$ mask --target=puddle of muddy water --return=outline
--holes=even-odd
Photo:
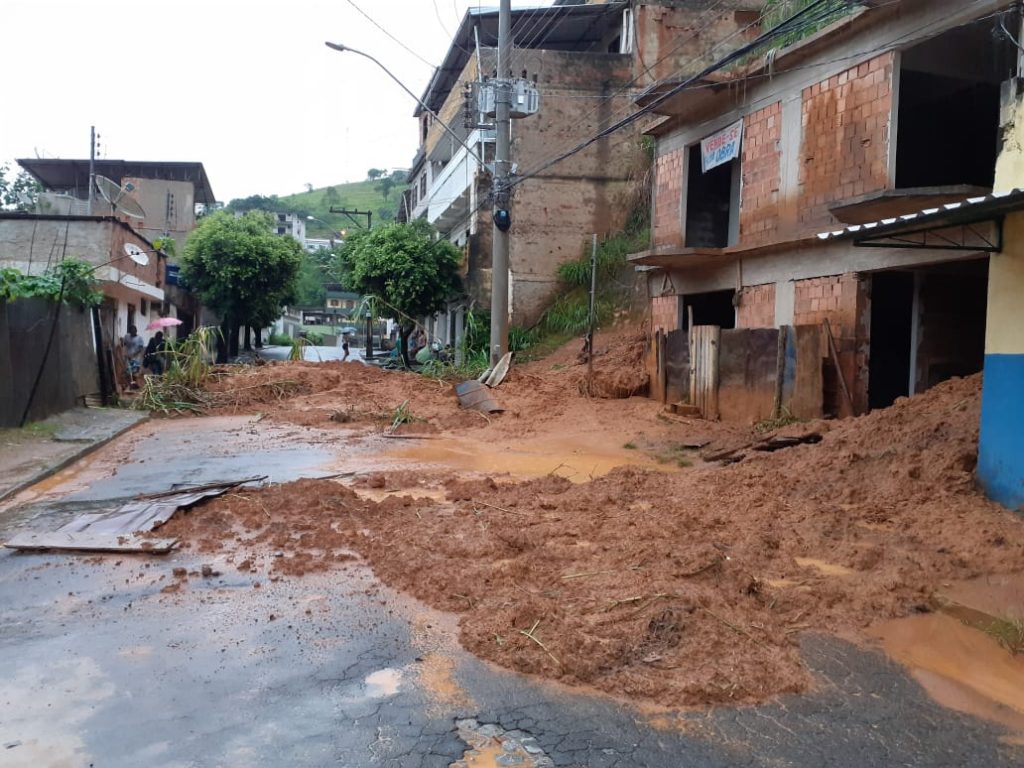
[[[427,440],[415,445],[405,445],[387,452],[386,456],[419,464],[439,465],[454,469],[479,473],[504,473],[527,478],[557,474],[574,482],[581,483],[603,475],[620,466],[641,466],[662,471],[671,471],[676,468],[663,465],[637,452],[596,442],[591,435],[584,442],[565,438],[531,441],[528,446],[511,443],[507,445],[481,443],[470,439],[442,438]]]
[[[456,722],[458,735],[469,747],[461,759],[450,764],[450,768],[501,768],[505,766],[519,766],[523,768],[550,768],[555,765],[552,760],[546,756],[533,737],[523,731],[506,731],[494,724],[481,724],[471,718]]]
[[[1024,737],[1024,657],[1012,655],[986,634],[965,625],[953,617],[938,613],[908,617],[884,623],[871,632],[882,642],[883,649],[893,658],[908,667],[915,678],[937,702],[952,709],[1002,724],[1015,732],[1013,738]]]

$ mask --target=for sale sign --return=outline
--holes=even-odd
[[[708,137],[701,142],[702,160],[702,168],[704,173],[739,157],[743,133],[743,119]]]

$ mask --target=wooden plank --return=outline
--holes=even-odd
[[[823,326],[839,382],[847,404],[849,408],[850,416],[856,415],[854,403],[843,372],[838,352],[828,319],[823,319]]]
[[[5,542],[4,547],[21,551],[66,551],[165,554],[171,551],[177,543],[177,538],[153,539],[142,538],[132,535],[50,532],[46,533],[30,533],[20,534]]]

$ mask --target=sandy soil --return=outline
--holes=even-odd
[[[471,431],[475,439],[528,440],[576,428],[616,434],[641,433],[637,448],[678,458],[683,469],[670,473],[629,466],[576,484],[554,473],[523,482],[459,472],[412,472],[359,478],[352,488],[331,480],[307,481],[220,498],[172,520],[158,535],[177,535],[197,549],[229,552],[239,567],[279,578],[345,566],[355,554],[367,559],[382,580],[444,610],[459,613],[462,644],[479,655],[510,668],[668,706],[759,701],[778,693],[803,691],[812,684],[798,657],[798,634],[807,631],[839,632],[858,638],[873,621],[930,611],[930,599],[943,583],[989,574],[1017,572],[1024,561],[1024,521],[986,501],[974,486],[981,377],[946,382],[928,393],[859,419],[789,427],[785,434],[820,432],[823,441],[770,453],[752,453],[731,466],[708,464],[682,446],[750,441],[745,431],[696,421],[662,422],[658,405],[645,400],[605,401],[579,395],[580,370],[569,348],[558,357],[519,369],[497,393],[510,411],[489,421],[455,409],[447,387],[409,375],[386,373],[347,364],[307,370],[302,364],[265,367],[242,375],[306,378],[309,394],[271,406],[273,419],[320,418],[339,406],[357,413],[384,411],[405,399],[433,430]],[[617,381],[613,360],[631,361],[625,353],[607,356],[609,381]],[[634,342],[624,333],[617,340],[627,351]]]

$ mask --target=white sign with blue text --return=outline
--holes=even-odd
[[[743,133],[743,119],[701,141],[702,163],[702,169],[704,173],[739,157]]]

